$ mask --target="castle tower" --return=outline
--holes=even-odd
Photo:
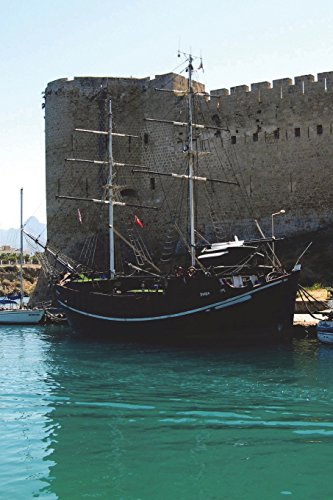
[[[289,78],[251,84],[251,89],[245,85],[212,91],[207,96],[203,85],[196,83],[196,90],[203,94],[197,97],[194,121],[212,127],[196,133],[195,140],[198,153],[207,153],[197,171],[199,175],[239,182],[239,187],[207,184],[196,191],[203,209],[197,213],[199,231],[207,238],[213,237],[213,232],[224,237],[257,235],[254,219],[259,219],[266,233],[270,234],[271,214],[283,208],[287,214],[276,222],[278,232],[281,226],[281,234],[298,234],[323,227],[333,222],[332,176],[333,140],[333,72],[318,74],[317,82],[312,75],[296,76],[294,82]],[[186,129],[164,121],[186,121],[186,101],[181,93],[174,94],[169,90],[186,90],[186,78],[172,73],[150,79],[85,77],[57,80],[48,84],[45,93],[47,217],[49,240],[73,258],[79,259],[90,251],[95,241],[95,228],[100,234],[98,261],[103,268],[107,261],[107,210],[83,201],[64,200],[56,197],[64,195],[85,198],[100,198],[107,179],[106,165],[65,161],[72,158],[106,161],[107,150],[104,136],[75,132],[76,129],[108,130],[108,99],[112,97],[114,132],[136,135],[137,139],[120,138],[114,141],[114,158],[117,162],[144,166],[151,171],[168,172],[181,172],[186,146]],[[124,167],[118,168],[117,181],[119,199],[135,204],[157,206],[159,211],[139,210],[145,224],[145,236],[154,258],[161,256],[170,225],[180,209],[179,196],[183,184],[176,185],[153,174],[133,173],[133,168]],[[133,217],[133,209],[118,210],[115,215],[115,225],[120,229],[126,229]],[[153,118],[162,122],[148,122],[145,118]],[[209,207],[206,199],[216,200]],[[164,202],[166,190],[170,201]]]

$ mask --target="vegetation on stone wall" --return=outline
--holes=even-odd
[[[14,264],[14,265],[4,264],[0,266],[0,297],[14,292],[19,292],[20,288],[20,274],[19,265]],[[30,296],[33,292],[37,283],[38,278],[41,269],[40,265],[36,264],[28,264],[23,266],[23,289],[24,295]]]

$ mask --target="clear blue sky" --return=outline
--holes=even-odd
[[[333,70],[333,2],[328,0],[314,2],[309,0],[249,1],[212,0],[208,2],[193,0],[164,1],[158,0],[0,0],[0,125],[0,166],[1,170],[0,207],[0,228],[19,227],[19,189],[24,188],[25,216],[35,215],[40,221],[45,221],[45,196],[44,123],[41,94],[48,82],[62,77],[83,76],[122,76],[145,77],[172,71],[178,66],[177,49],[202,54],[205,71],[201,78],[208,90],[279,78]]]

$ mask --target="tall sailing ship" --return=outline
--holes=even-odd
[[[193,66],[193,55],[185,54],[189,87],[186,92],[188,121],[180,125],[187,128],[186,154],[186,173],[170,173],[154,171],[154,175],[168,176],[176,182],[186,183],[186,212],[188,216],[188,231],[182,232],[177,228],[187,254],[181,266],[176,258],[172,259],[168,270],[163,270],[143,254],[114,224],[114,207],[137,206],[119,200],[119,192],[116,188],[116,169],[120,164],[114,161],[112,143],[114,136],[125,135],[113,133],[112,104],[109,100],[109,122],[108,131],[97,131],[81,130],[82,132],[106,135],[108,140],[108,177],[106,199],[89,201],[108,205],[109,253],[109,269],[103,273],[67,265],[67,272],[56,282],[56,297],[73,329],[93,336],[102,332],[112,337],[132,337],[138,339],[148,336],[164,340],[174,337],[191,341],[198,337],[228,340],[270,336],[275,333],[280,334],[292,325],[295,296],[297,291],[300,268],[298,264],[288,272],[275,254],[274,237],[266,238],[262,231],[259,239],[241,240],[236,237],[230,241],[208,241],[200,234],[196,225],[196,214],[201,210],[197,203],[196,191],[197,185],[203,182],[234,184],[238,183],[220,179],[211,179],[197,174],[195,168],[198,155],[194,147],[194,132],[206,128],[193,122],[193,102],[195,91],[192,80]],[[129,261],[120,271],[116,267],[116,238],[126,245],[137,259],[134,263]],[[133,172],[142,175],[152,175],[150,168],[133,168]],[[69,200],[82,199],[71,196],[58,196]],[[140,206],[147,209],[156,207]]]

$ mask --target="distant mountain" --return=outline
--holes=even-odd
[[[40,240],[42,244],[45,244],[47,239],[46,230],[46,225],[38,221],[38,219],[32,216],[26,222],[24,228],[28,233]],[[0,229],[0,246],[6,245],[10,245],[13,249],[20,249],[20,229],[11,228],[7,230]],[[37,245],[32,242],[24,235],[23,244],[23,248],[25,252],[33,253],[40,250]]]

